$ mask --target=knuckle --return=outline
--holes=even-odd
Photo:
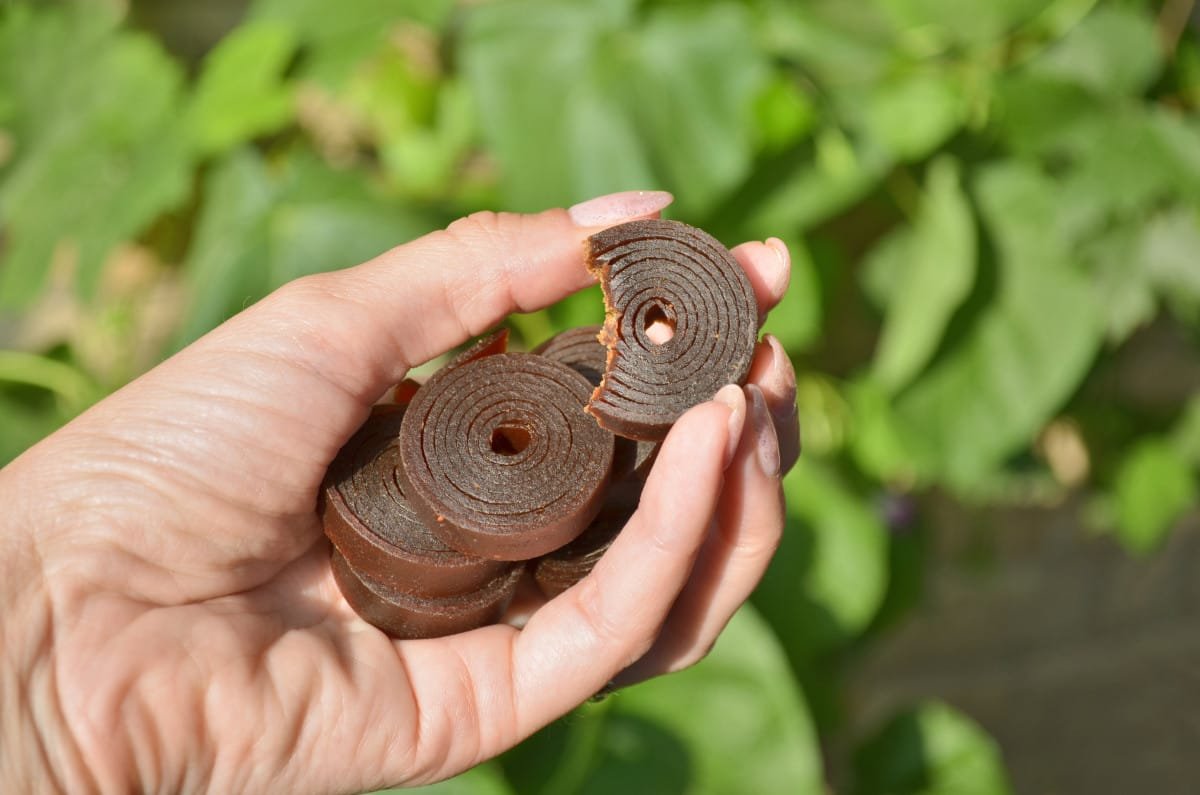
[[[616,643],[629,643],[629,633],[618,618],[614,617],[606,607],[601,591],[596,585],[594,578],[586,578],[580,583],[576,596],[576,606],[581,625],[601,644],[606,646]]]
[[[474,246],[482,244],[486,245],[503,241],[507,237],[505,232],[513,215],[491,211],[477,211],[451,223],[445,230],[450,237],[458,242]]]

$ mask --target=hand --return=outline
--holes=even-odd
[[[474,215],[357,267],[290,283],[95,407],[0,472],[0,791],[215,791],[348,792],[445,778],[503,751],[586,699],[617,675],[624,683],[686,666],[700,659],[757,582],[778,542],[783,522],[779,475],[795,458],[794,376],[779,344],[760,344],[747,390],[731,389],[686,413],[667,438],[636,515],[590,577],[537,611],[521,631],[501,624],[437,640],[393,641],[352,613],[331,578],[328,547],[313,509],[326,467],[382,394],[410,368],[497,324],[512,311],[535,311],[588,284],[582,258],[584,238],[606,225],[658,214],[668,194],[621,194],[534,216]],[[778,302],[787,284],[787,251],[775,240],[736,248],[764,311]],[[726,465],[727,442],[737,450]]]

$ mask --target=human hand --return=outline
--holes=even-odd
[[[215,791],[349,792],[442,779],[498,754],[583,701],[611,680],[629,683],[697,662],[756,584],[778,542],[783,522],[779,475],[793,463],[798,446],[792,369],[778,343],[760,344],[746,391],[731,388],[682,416],[667,438],[634,518],[588,578],[538,610],[521,630],[503,624],[433,640],[393,641],[352,613],[332,580],[328,547],[314,509],[325,469],[377,400],[410,368],[495,325],[512,311],[535,311],[588,284],[582,241],[602,227],[659,213],[668,194],[619,194],[534,216],[477,214],[352,269],[305,278],[289,284],[96,406],[0,472],[0,791]],[[773,240],[735,248],[764,312],[780,300],[788,279],[787,250]]]

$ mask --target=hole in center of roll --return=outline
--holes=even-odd
[[[647,338],[656,345],[662,345],[670,341],[674,336],[676,328],[675,320],[662,306],[655,304],[643,315],[643,330]]]
[[[531,440],[530,433],[524,428],[513,426],[499,426],[492,431],[490,443],[492,451],[501,455],[509,456],[518,454],[527,448]]]

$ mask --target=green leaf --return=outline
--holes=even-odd
[[[911,483],[916,477],[909,443],[905,440],[904,431],[897,419],[888,392],[870,378],[864,378],[852,384],[847,391],[853,418],[850,447],[858,466],[867,474],[879,480]]]
[[[181,202],[190,187],[190,161],[177,118],[182,72],[155,41],[141,34],[112,31],[108,15],[84,4],[69,11],[30,11],[22,5],[0,16],[0,83],[14,99],[10,120],[16,156],[0,189],[0,220],[8,234],[0,276],[0,306],[22,306],[38,294],[56,251],[74,262],[78,285],[90,294],[108,253],[116,243],[137,235],[165,210]]]
[[[601,795],[605,793],[717,795],[748,792],[818,795],[824,791],[820,758],[803,699],[789,676],[786,661],[767,625],[749,608],[743,608],[732,620],[707,658],[692,668],[623,690],[598,705],[589,705],[538,734],[504,757],[505,768],[517,791],[531,795]]]
[[[283,284],[300,276],[354,266],[432,229],[438,224],[431,218],[375,196],[360,173],[335,171],[306,153],[293,154],[273,173],[253,150],[242,149],[219,163],[206,180],[204,205],[185,267],[193,297],[176,342],[180,347]]]
[[[1196,310],[1200,305],[1200,269],[1197,265],[1197,254],[1200,250],[1200,210],[1184,205],[1178,205],[1155,214],[1142,229],[1139,250],[1134,258],[1140,265],[1162,297],[1185,317],[1187,309],[1199,316]]]
[[[255,137],[279,130],[291,121],[293,114],[291,91],[284,78],[284,73],[296,50],[297,42],[291,30],[280,23],[252,22],[235,29],[207,56],[187,111],[187,124],[194,143],[204,155],[218,154]]]
[[[853,639],[868,626],[884,598],[887,584],[887,533],[880,519],[863,496],[850,491],[838,478],[812,459],[803,457],[784,482],[788,505],[788,522],[781,545],[753,599],[780,637],[794,666]]]
[[[5,465],[43,438],[51,433],[72,417],[73,413],[57,402],[31,401],[15,394],[7,388],[0,388],[0,416],[4,416],[4,422],[0,423],[0,467]]]
[[[1141,6],[1108,4],[1099,6],[1064,38],[1053,46],[1031,66],[1035,71],[1075,82],[1099,94],[1136,95],[1146,90],[1161,72],[1163,61],[1162,50],[1153,17]]]
[[[951,335],[948,348],[924,376],[898,397],[897,416],[916,444],[913,451],[919,468],[963,489],[978,482],[1009,456],[1026,445],[1080,383],[1104,334],[1093,286],[1075,267],[1068,247],[1054,227],[1059,200],[1054,184],[1029,167],[1013,163],[985,170],[977,182],[978,201],[996,258],[994,286],[971,328]]]
[[[937,702],[928,702],[895,717],[862,745],[855,755],[856,795],[1008,795],[1012,790],[997,744],[976,723],[947,705]]]
[[[1073,223],[1071,233],[1086,234],[1102,226],[1109,215],[1139,212],[1170,199],[1200,200],[1200,133],[1167,112],[1137,109],[1115,109],[1076,127],[1071,137],[1063,140],[1057,149],[1077,165],[1065,180],[1064,208],[1073,211],[1063,224]]]
[[[863,111],[862,123],[865,133],[902,161],[922,158],[943,142],[959,128],[964,121],[967,106],[961,85],[952,73],[941,71],[923,71],[894,77],[873,85],[863,97],[847,92],[846,97],[853,107],[861,107]]]
[[[1107,110],[1103,101],[1085,87],[1073,81],[1028,70],[1004,75],[998,82],[995,94],[994,122],[991,128],[1010,149],[1019,154],[1039,154],[1051,149],[1063,141],[1088,135],[1078,129],[1103,117]]]
[[[641,13],[630,1],[592,4],[496,2],[474,8],[467,19],[463,50],[463,67],[480,109],[483,132],[503,171],[502,189],[508,205],[520,211],[565,204],[609,191],[660,186],[675,191],[681,214],[699,214],[710,208],[749,173],[755,142],[751,132],[755,100],[765,85],[766,63],[755,44],[747,14],[738,5],[724,4],[683,9],[653,8]]]
[[[1181,458],[1194,468],[1200,469],[1200,395],[1196,395],[1186,405],[1182,415],[1172,430],[1170,438],[1172,445]]]
[[[352,78],[365,59],[385,48],[389,38],[410,24],[440,29],[454,6],[453,0],[340,0],[334,4],[326,0],[254,0],[247,14],[248,20],[274,23],[285,26],[307,47],[300,72],[303,77],[331,88],[339,88]]]
[[[841,0],[809,0],[803,3],[776,0],[762,3],[765,7],[764,35],[771,50],[798,61],[821,82],[833,85],[859,85],[876,80],[892,64],[895,30],[875,3],[848,3]]]
[[[661,726],[679,738],[690,756],[692,793],[781,792],[824,793],[821,760],[802,696],[789,676],[786,659],[767,625],[751,608],[743,608],[728,625],[708,658],[687,671],[664,677],[615,696],[613,710],[617,715],[633,717]],[[589,791],[597,793],[623,791],[596,785]],[[602,786],[602,777],[593,781]]]
[[[0,382],[19,384],[41,388],[52,392],[62,401],[64,409],[71,415],[77,414],[102,396],[100,387],[90,378],[74,366],[58,360],[20,351],[0,350]]]
[[[206,178],[203,192],[205,199],[184,268],[191,296],[176,341],[177,348],[187,344],[263,295],[267,288],[266,253],[266,222],[278,190],[260,157],[250,149],[238,151],[216,165]]]
[[[807,230],[848,208],[868,194],[883,178],[894,165],[893,155],[877,144],[865,141],[859,149],[855,149],[842,132],[835,128],[825,128],[816,134],[817,157],[797,164],[783,175],[777,186],[752,200],[743,211],[747,216],[746,226],[759,236],[792,234]]]
[[[789,353],[797,354],[815,342],[821,331],[822,310],[819,278],[807,246],[800,238],[787,241],[792,263],[791,280],[787,291],[777,306],[769,313],[762,330],[775,335]]]
[[[1117,474],[1115,499],[1118,537],[1130,552],[1145,554],[1154,550],[1162,541],[1174,522],[1196,503],[1198,495],[1195,478],[1187,461],[1178,450],[1163,440],[1144,440],[1123,462]]]
[[[1108,340],[1115,343],[1125,340],[1136,328],[1152,319],[1157,310],[1153,280],[1147,261],[1137,255],[1143,231],[1132,223],[1113,226],[1085,241],[1080,251],[1089,262],[1099,299],[1099,308],[1104,317]]]
[[[796,143],[812,131],[817,118],[817,110],[812,99],[793,79],[782,75],[776,75],[756,101],[755,110],[756,119],[754,124],[760,147],[768,151],[780,151]]]
[[[391,789],[377,792],[372,795],[450,795],[515,795],[515,790],[508,784],[498,763],[494,762],[486,762],[455,777],[436,784],[412,788]]]
[[[880,384],[891,391],[897,391],[909,383],[925,365],[936,350],[951,316],[970,292],[975,270],[976,245],[975,226],[968,201],[961,188],[957,163],[945,157],[933,163],[908,253],[909,261],[901,270],[898,283],[893,284],[873,370]]]
[[[958,0],[880,0],[879,5],[888,12],[897,27],[911,33],[918,32],[925,38],[944,46],[955,44],[976,47],[990,43],[1027,22],[1044,9],[1045,0],[991,0],[985,3],[965,3]]]

